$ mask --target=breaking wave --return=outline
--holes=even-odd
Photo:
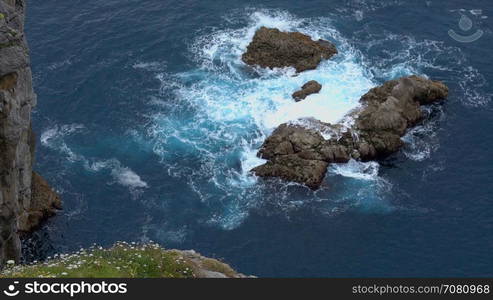
[[[72,163],[81,163],[85,170],[92,172],[98,172],[102,170],[109,170],[111,175],[116,183],[129,188],[132,192],[136,192],[141,188],[146,188],[149,186],[134,171],[120,163],[120,161],[114,158],[103,160],[88,158],[72,150],[65,141],[65,138],[71,135],[83,132],[85,130],[85,126],[80,124],[72,124],[68,125],[55,126],[46,130],[42,133],[40,138],[42,145],[51,149],[59,152],[64,155],[67,160]]]
[[[321,190],[312,191],[297,184],[273,180],[259,180],[248,171],[265,162],[255,155],[263,141],[279,124],[305,117],[313,117],[325,122],[336,123],[359,104],[358,99],[369,89],[387,80],[406,75],[417,74],[438,78],[458,79],[452,89],[463,96],[452,99],[468,106],[480,106],[489,103],[491,96],[485,92],[485,78],[470,65],[461,50],[439,41],[423,40],[390,32],[377,32],[365,25],[349,35],[338,31],[332,17],[299,18],[283,11],[250,9],[246,12],[235,12],[225,17],[221,28],[204,28],[188,48],[189,57],[195,67],[181,72],[167,72],[168,62],[135,60],[131,65],[132,71],[151,73],[160,84],[159,90],[148,98],[148,122],[145,127],[134,130],[132,136],[138,144],[145,143],[157,157],[166,175],[183,185],[183,193],[206,208],[198,221],[231,230],[242,223],[252,210],[262,214],[281,213],[289,217],[292,211],[309,208],[331,216],[352,209],[384,213],[395,209],[387,197],[392,187],[391,180],[386,179],[384,169],[376,162],[365,163],[352,161],[347,164],[332,164]],[[290,68],[267,70],[247,67],[240,58],[259,26],[275,27],[287,31],[298,31],[309,35],[315,39],[326,39],[335,43],[340,52],[332,59],[321,63],[317,69],[297,74]],[[116,158],[104,159],[83,155],[66,143],[66,137],[84,132],[84,125],[64,125],[47,129],[41,137],[42,145],[63,153],[70,163],[80,163],[87,172],[108,172],[114,183],[127,187],[132,191],[154,188]],[[418,163],[429,158],[439,146],[437,129],[444,114],[438,107],[427,111],[427,122],[409,131],[403,139],[406,143],[402,154]],[[310,95],[304,102],[293,102],[291,94],[309,80],[317,80],[323,87],[319,94]],[[187,233],[183,224],[177,224],[166,224],[166,232],[174,233],[165,239],[183,241]],[[380,7],[378,1],[371,1],[353,16],[358,21],[364,20],[366,14]],[[148,228],[156,232],[165,232],[162,228]],[[163,198],[175,196],[167,193]]]
[[[340,121],[348,112],[358,106],[361,95],[378,83],[366,66],[364,57],[333,25],[330,18],[301,19],[284,12],[272,11],[254,11],[247,15],[226,18],[226,29],[202,33],[190,47],[191,54],[198,67],[192,70],[173,74],[162,72],[155,75],[162,83],[160,97],[161,101],[152,100],[151,105],[159,105],[159,112],[151,114],[151,121],[145,134],[169,175],[183,180],[202,202],[208,204],[212,211],[207,223],[216,224],[226,229],[234,228],[243,222],[251,209],[257,209],[262,213],[269,213],[265,206],[275,205],[275,211],[288,213],[292,210],[304,207],[308,202],[319,203],[332,212],[340,212],[354,205],[354,199],[347,199],[343,192],[327,196],[328,184],[316,193],[296,184],[283,182],[269,183],[259,180],[249,173],[252,168],[263,163],[256,155],[261,143],[278,125],[305,117],[314,117],[323,121],[333,123]],[[326,39],[335,42],[340,52],[334,59],[322,62],[317,69],[295,75],[295,70],[290,68],[269,70],[259,69],[252,70],[241,62],[241,56],[257,29],[262,26],[274,27],[287,31],[300,31],[316,39]],[[328,172],[341,175],[356,182],[350,189],[365,189],[365,195],[352,195],[358,197],[380,199],[379,195],[382,181],[378,179],[378,163],[372,163],[366,167],[355,161],[349,164],[332,167]],[[303,102],[294,102],[290,95],[308,80],[317,80],[323,87],[319,94],[311,95]],[[304,194],[302,201],[298,193]],[[368,185],[375,187],[367,190]]]

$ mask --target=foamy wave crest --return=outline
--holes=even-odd
[[[396,0],[389,1],[373,0],[347,0],[345,6],[341,7],[337,7],[336,10],[339,14],[347,16],[352,16],[358,21],[362,21],[367,13],[379,10],[380,9],[391,6],[396,6],[401,5],[404,1]]]
[[[346,177],[363,180],[378,180],[379,163],[373,161],[371,162],[359,162],[351,159],[348,163],[342,164],[332,164],[329,168],[329,172],[340,175]]]
[[[424,109],[426,122],[423,124],[410,129],[402,139],[405,143],[402,151],[407,158],[416,161],[423,161],[430,158],[431,154],[436,151],[439,147],[438,133],[440,129],[439,124],[443,119],[445,115],[438,107],[428,107]]]
[[[76,133],[79,133],[86,129],[83,125],[77,124],[73,124],[69,125],[57,125],[51,128],[47,129],[42,133],[40,138],[42,145],[63,154],[70,163],[80,163],[87,171],[94,172],[98,172],[102,170],[109,170],[116,183],[129,188],[133,192],[137,192],[137,189],[142,188],[146,188],[149,186],[136,173],[129,168],[122,165],[118,160],[114,158],[106,160],[99,160],[91,158],[87,158],[73,150],[66,143],[65,138]]]
[[[349,41],[357,46],[372,59],[365,63],[369,71],[374,75],[376,80],[383,81],[414,74],[433,74],[433,78],[447,78],[447,84],[451,89],[451,95],[461,95],[455,99],[467,106],[477,107],[487,105],[491,100],[493,95],[488,90],[488,84],[484,76],[477,69],[472,66],[464,52],[458,47],[447,45],[444,41],[426,40],[418,40],[411,36],[397,34],[387,31],[374,32],[370,27],[364,27],[361,31],[356,31]]]
[[[166,66],[164,63],[158,62],[137,62],[132,65],[132,68],[137,69],[141,69],[149,71],[160,71]]]
[[[169,175],[181,179],[211,209],[209,223],[228,229],[234,228],[243,222],[252,208],[265,211],[262,206],[276,204],[275,210],[287,213],[293,209],[298,209],[307,203],[298,199],[291,199],[294,191],[303,190],[314,203],[326,203],[323,190],[316,193],[296,184],[281,182],[274,187],[259,180],[248,171],[266,161],[255,157],[260,145],[277,126],[285,122],[294,122],[300,118],[313,117],[329,123],[338,122],[351,110],[359,106],[359,97],[376,84],[371,73],[367,72],[360,53],[334,27],[329,18],[301,19],[284,12],[259,10],[243,15],[236,14],[226,17],[225,29],[202,33],[190,47],[190,52],[198,67],[190,71],[174,74],[159,74],[155,77],[162,80],[161,101],[152,101],[152,105],[159,105],[159,112],[151,116],[152,121],[147,130],[147,138],[151,141],[154,153],[158,154]],[[316,39],[327,39],[336,43],[340,53],[334,59],[322,62],[316,70],[306,71],[294,77],[295,71],[291,68],[270,70],[249,68],[240,59],[257,29],[262,26],[274,27],[287,31],[297,31],[305,33]],[[310,95],[305,101],[297,103],[291,98],[291,94],[309,80],[317,80],[323,87],[319,94]],[[366,170],[361,170],[362,177],[369,176]]]
[[[148,187],[147,183],[142,180],[134,171],[127,167],[123,166],[118,160],[113,158],[108,160],[101,160],[93,162],[90,162],[90,160],[84,159],[83,164],[86,170],[91,171],[97,172],[103,170],[111,170],[111,175],[115,178],[116,182],[124,186],[126,186],[132,189],[141,188],[146,188]]]
[[[64,140],[65,137],[81,131],[85,129],[84,125],[80,124],[70,124],[68,125],[63,125],[59,126],[57,125],[42,132],[40,139],[42,145],[54,150],[56,150],[64,154],[69,161],[74,162],[82,159],[68,147]]]
[[[204,113],[218,121],[235,121],[249,119],[265,134],[282,123],[304,117],[313,117],[326,122],[337,122],[350,110],[358,105],[359,97],[374,85],[364,66],[358,63],[359,55],[332,26],[329,19],[306,20],[295,18],[285,13],[268,14],[264,12],[254,12],[248,17],[249,26],[238,29],[218,31],[200,38],[192,48],[196,59],[201,65],[200,71],[195,71],[178,75],[185,78],[215,75],[195,83],[189,88],[181,90],[180,98],[193,99],[194,104],[204,110]],[[257,70],[261,77],[252,76],[241,60],[241,54],[244,53],[256,30],[262,26],[274,27],[289,31],[298,31],[308,34],[315,39],[322,38],[337,41],[340,52],[336,59],[323,62],[316,70],[304,72],[294,77],[295,69]],[[323,85],[321,92],[310,96],[304,102],[294,102],[290,95],[309,80],[316,80]]]

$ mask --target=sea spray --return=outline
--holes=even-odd
[[[195,68],[175,73],[164,71],[169,63],[157,61],[146,62],[138,59],[130,66],[133,71],[151,73],[161,84],[159,92],[149,96],[148,103],[150,113],[148,123],[142,128],[132,129],[131,138],[157,156],[165,174],[173,181],[182,183],[189,199],[202,203],[205,207],[204,216],[196,221],[217,225],[225,229],[237,228],[253,209],[263,214],[275,211],[289,215],[292,210],[313,206],[323,213],[341,213],[351,208],[388,212],[390,205],[385,198],[391,184],[381,176],[378,163],[354,163],[329,166],[326,188],[315,192],[293,183],[259,180],[249,172],[252,168],[266,162],[255,155],[265,139],[279,124],[286,122],[300,122],[298,118],[311,117],[330,123],[337,123],[351,110],[358,107],[360,95],[385,80],[420,72],[421,68],[432,66],[434,70],[446,70],[433,58],[451,52],[440,44],[429,42],[417,42],[411,38],[401,38],[391,35],[365,41],[357,31],[358,40],[345,36],[337,31],[330,17],[302,19],[281,11],[254,10],[246,14],[229,16],[222,29],[204,29],[189,47],[190,58],[195,64]],[[322,62],[317,69],[297,74],[290,68],[269,70],[246,66],[240,58],[259,26],[275,27],[287,31],[297,31],[334,42],[340,53],[330,60]],[[80,164],[87,172],[107,172],[114,180],[106,182],[127,186],[132,191],[155,190],[153,186],[115,158],[97,158],[82,152],[65,140],[70,136],[85,133],[83,128],[73,129],[62,127],[47,128],[42,139],[43,145],[63,153],[69,162]],[[411,144],[403,151],[410,159],[423,160],[422,155],[428,156],[429,143],[420,136],[420,127],[403,138]],[[317,80],[323,86],[321,91],[298,103],[291,98],[291,94],[309,80]],[[395,57],[373,59],[367,48],[375,51],[394,41],[405,41],[403,49],[397,51]],[[164,192],[159,201],[167,202],[171,194]],[[171,230],[184,224],[171,224],[167,228]],[[330,138],[330,133],[321,132],[324,137]],[[344,123],[350,124],[352,119],[345,119]],[[55,139],[51,134],[61,135]],[[423,56],[414,57],[423,51]],[[402,61],[403,54],[408,61]]]
[[[208,223],[217,224],[226,229],[235,228],[247,217],[250,209],[261,207],[263,201],[268,202],[270,197],[280,197],[285,200],[277,202],[280,206],[293,207],[294,200],[290,190],[301,188],[291,183],[279,182],[282,193],[271,191],[272,187],[259,180],[249,172],[254,167],[265,162],[255,156],[262,142],[280,123],[295,122],[301,118],[313,117],[324,122],[337,123],[350,111],[359,106],[359,98],[376,84],[362,62],[361,54],[335,29],[329,18],[313,20],[300,19],[283,12],[257,11],[240,20],[236,19],[224,29],[202,34],[189,49],[198,67],[192,70],[174,74],[160,74],[156,77],[162,80],[162,90],[166,100],[159,103],[160,111],[152,116],[153,121],[147,131],[153,145],[154,152],[160,156],[163,167],[174,170],[169,173],[186,180],[196,195],[212,209],[212,215]],[[322,62],[317,69],[297,74],[290,68],[269,70],[245,66],[241,60],[241,54],[245,51],[255,32],[261,26],[273,27],[288,31],[299,31],[316,39],[321,38],[334,41],[341,52],[333,59]],[[291,94],[309,80],[317,80],[323,87],[319,94],[312,95],[297,103],[291,98]],[[370,181],[358,183],[362,185],[373,185]],[[180,168],[176,169],[175,161],[181,161]],[[317,199],[320,194],[312,194],[312,199]],[[374,189],[373,193],[378,193],[378,189]]]
[[[117,159],[113,158],[104,160],[87,158],[83,155],[78,153],[70,148],[64,139],[69,136],[85,130],[85,126],[78,124],[70,124],[68,125],[59,125],[46,129],[41,135],[40,139],[43,146],[50,148],[64,154],[69,162],[74,163],[80,163],[88,172],[98,172],[102,170],[109,170],[116,183],[129,188],[134,195],[138,194],[138,189],[148,187],[147,183],[142,180],[134,171],[129,168],[122,165]]]

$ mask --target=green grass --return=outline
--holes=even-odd
[[[179,252],[165,250],[156,244],[130,244],[121,242],[108,249],[104,249],[100,247],[94,247],[71,254],[57,256],[41,263],[33,263],[28,265],[8,266],[0,273],[0,278],[44,277],[69,278],[79,278],[83,277],[96,278],[157,278],[161,277],[170,278],[191,278],[195,277],[192,264],[181,256]]]

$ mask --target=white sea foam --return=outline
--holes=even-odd
[[[84,158],[83,163],[85,169],[89,171],[98,172],[102,170],[110,170],[111,174],[118,184],[134,189],[139,188],[146,188],[148,187],[147,183],[143,181],[134,171],[129,168],[122,165],[119,160],[114,158],[106,160],[97,160],[93,162],[89,160]]]
[[[84,125],[80,124],[70,124],[68,125],[63,125],[59,126],[57,125],[42,132],[40,139],[43,146],[56,150],[66,155],[67,160],[73,162],[81,160],[81,157],[72,151],[67,145],[64,140],[65,137],[81,131],[85,129]]]
[[[152,141],[154,152],[159,155],[169,175],[181,178],[202,201],[216,208],[208,221],[227,229],[236,228],[248,215],[248,210],[259,205],[259,181],[249,172],[252,168],[266,162],[256,156],[259,146],[278,125],[285,122],[297,122],[301,118],[314,118],[331,123],[339,122],[350,111],[359,106],[359,97],[376,84],[362,62],[361,55],[333,26],[329,18],[311,19],[300,19],[284,12],[272,11],[254,11],[244,19],[231,17],[226,29],[202,34],[189,48],[199,68],[176,74],[160,74],[155,77],[162,80],[161,92],[166,101],[151,101],[161,109],[152,117],[154,121],[148,128],[147,132]],[[336,42],[340,52],[334,59],[322,62],[317,69],[298,74],[291,68],[269,70],[259,69],[252,70],[241,61],[241,57],[257,29],[262,26],[274,27],[287,31],[297,31],[305,33],[316,39],[322,38]],[[291,94],[309,80],[316,80],[322,84],[322,90],[298,103],[291,98]],[[300,187],[296,184],[285,184],[274,197],[281,199],[289,199],[289,189]],[[285,211],[300,207],[301,201],[278,201]],[[340,171],[344,175],[355,177],[356,175]],[[363,171],[362,177],[371,176]],[[171,93],[175,95],[171,98],[165,97]],[[323,133],[328,139],[330,133]],[[178,167],[175,160],[181,161]],[[187,161],[194,161],[190,166]]]
[[[429,117],[433,110],[432,108],[427,107],[424,111],[427,117],[427,121],[423,124],[410,129],[402,139],[405,143],[402,151],[407,158],[416,161],[423,161],[430,158],[431,154],[439,148],[438,134],[440,121],[444,118],[444,112],[439,111],[434,119]]]
[[[60,61],[53,63],[48,66],[48,69],[52,71],[56,70],[65,66],[69,66],[72,65],[72,58],[69,58],[62,61]]]
[[[302,19],[297,19],[285,13],[269,14],[256,12],[249,16],[249,26],[236,29],[222,30],[199,38],[191,49],[201,65],[200,69],[176,75],[179,80],[193,83],[176,90],[179,101],[185,101],[187,105],[198,111],[195,123],[191,124],[192,130],[208,130],[207,134],[209,138],[218,139],[228,138],[235,139],[240,138],[247,132],[235,132],[234,126],[252,128],[248,131],[259,130],[265,136],[280,124],[306,117],[313,117],[322,121],[332,123],[338,122],[352,109],[358,106],[359,96],[375,85],[362,64],[358,63],[358,52],[350,46],[330,24],[330,20],[326,19],[316,22],[309,23]],[[339,41],[341,50],[336,60],[325,61],[316,70],[304,72],[294,77],[294,69],[258,70],[260,77],[245,75],[245,67],[240,58],[259,26],[275,27],[284,30],[294,30],[306,33],[315,38],[322,38]],[[309,96],[304,102],[294,102],[290,95],[309,80],[317,80],[323,87],[320,93]],[[213,122],[221,128],[205,129],[206,122]],[[159,121],[169,123],[168,115],[164,120],[159,116]],[[178,138],[183,141],[183,127]]]
[[[342,117],[359,105],[358,99],[370,88],[386,80],[412,74],[424,74],[423,69],[461,76],[465,83],[459,86],[468,98],[468,104],[479,105],[488,101],[488,95],[470,86],[471,81],[481,85],[482,75],[468,65],[460,49],[446,46],[442,41],[418,41],[412,37],[385,32],[381,35],[369,33],[365,27],[350,37],[343,36],[335,29],[330,18],[301,19],[284,12],[268,10],[251,10],[245,15],[237,12],[225,17],[224,29],[203,32],[189,48],[198,68],[176,74],[160,73],[155,76],[162,82],[161,93],[151,104],[159,107],[147,129],[147,139],[151,140],[153,150],[160,158],[169,175],[183,180],[202,202],[212,207],[209,222],[228,229],[239,225],[248,215],[249,208],[273,204],[279,212],[300,208],[308,201],[315,203],[339,203],[330,209],[332,214],[371,200],[371,207],[378,207],[381,191],[385,191],[391,184],[379,177],[379,163],[360,163],[355,161],[330,167],[329,175],[346,177],[354,191],[344,194],[330,193],[336,200],[327,196],[328,192],[325,187],[315,193],[305,189],[303,201],[291,191],[302,189],[298,184],[288,183],[267,187],[277,191],[262,195],[263,181],[259,181],[248,171],[266,161],[255,156],[261,144],[274,128],[285,122],[304,123],[300,118],[315,118],[328,123],[342,122],[349,127],[354,120]],[[291,68],[269,70],[248,67],[240,59],[257,29],[262,26],[275,27],[285,31],[300,31],[316,39],[320,38],[335,41],[340,52],[332,59],[321,63],[317,69],[298,74]],[[428,140],[421,139],[417,128],[404,138],[411,146],[405,148],[404,153],[413,159],[419,160],[428,155]],[[316,80],[322,84],[322,91],[296,104],[290,95],[309,80]],[[366,13],[381,8],[378,1],[365,1],[358,18],[362,21]],[[456,59],[459,64],[450,66],[449,57]],[[366,57],[364,53],[378,54],[374,59]],[[321,132],[325,138],[331,138],[332,132]],[[432,138],[430,151],[436,145]]]
[[[127,187],[133,191],[140,188],[146,188],[149,186],[134,171],[129,168],[124,166],[115,158],[105,160],[88,158],[72,150],[66,143],[65,138],[73,134],[80,133],[87,128],[80,124],[71,124],[69,125],[57,125],[42,132],[40,140],[41,140],[42,145],[65,155],[67,160],[72,163],[80,163],[87,171],[94,172],[98,172],[104,170],[109,170],[115,181],[119,184]]]
[[[156,62],[137,62],[132,65],[132,68],[137,69],[141,69],[149,71],[161,71],[165,66],[165,64],[164,63]]]
[[[141,180],[140,176],[130,169],[126,167],[121,167],[123,168],[116,169],[112,169],[112,173],[118,180],[118,181],[121,185],[128,186],[134,188],[146,188],[148,187],[147,183]]]
[[[57,140],[71,134],[81,130],[85,128],[84,125],[80,124],[71,124],[69,125],[55,126],[44,131],[41,135],[40,139],[43,145],[49,147],[54,144],[51,143],[53,140]]]
[[[447,77],[447,83],[457,91],[453,93],[462,95],[457,99],[466,106],[478,107],[486,105],[491,102],[493,95],[486,90],[488,84],[484,76],[470,64],[467,57],[461,48],[448,45],[445,41],[425,40],[418,40],[412,36],[395,34],[387,31],[369,34],[366,29],[354,33],[351,38],[351,42],[365,48],[376,56],[372,61],[367,63],[367,68],[378,80],[389,80],[402,76],[432,72],[439,78]]]
[[[485,81],[483,76],[469,64],[459,48],[447,46],[444,42],[421,40],[388,32],[370,34],[365,26],[348,36],[341,35],[327,17],[302,19],[281,11],[251,9],[247,14],[235,12],[225,18],[226,22],[220,29],[205,29],[190,47],[191,59],[196,62],[197,68],[181,73],[165,73],[166,63],[138,61],[131,66],[134,70],[150,72],[161,82],[160,93],[148,98],[153,114],[143,137],[134,135],[141,142],[145,141],[160,158],[165,174],[178,179],[191,190],[190,199],[197,199],[210,211],[199,221],[219,226],[225,229],[233,229],[243,222],[251,209],[267,206],[261,213],[282,212],[289,216],[289,212],[314,204],[330,216],[358,206],[388,209],[381,196],[391,185],[381,177],[378,162],[364,163],[351,161],[347,164],[335,164],[330,167],[326,183],[320,190],[313,192],[294,183],[284,183],[268,185],[254,177],[249,171],[266,161],[256,157],[260,145],[276,126],[284,122],[298,122],[298,118],[313,117],[326,122],[338,122],[349,111],[357,107],[359,97],[370,88],[386,80],[410,74],[421,74],[428,70],[443,72],[449,78],[455,78],[464,97],[459,100],[468,105],[484,105],[492,97],[482,92]],[[331,60],[323,62],[317,69],[296,75],[291,68],[270,70],[252,69],[241,62],[241,56],[259,26],[275,27],[287,31],[300,31],[316,39],[321,38],[336,42],[340,53]],[[138,191],[149,185],[135,172],[114,159],[86,158],[66,144],[63,137],[85,129],[59,128],[45,131],[42,136],[43,145],[64,153],[69,161],[80,162],[88,172],[107,172],[116,183]],[[419,127],[404,138],[408,145],[404,149],[404,154],[415,160],[427,159],[437,143],[423,138]],[[373,11],[383,7],[380,1],[355,1],[348,1],[350,10],[338,12],[362,22]],[[309,80],[318,80],[323,86],[321,91],[296,104],[291,98],[291,94]],[[178,242],[182,241],[188,232],[183,224],[166,224],[167,229],[154,228],[163,239]],[[340,180],[344,180],[337,186],[331,186],[332,180]],[[447,61],[451,56],[456,63],[452,65]],[[324,138],[331,138],[331,133],[324,133]],[[349,127],[352,120],[346,118],[345,122]],[[374,57],[375,52],[383,55]]]
[[[371,162],[362,162],[351,160],[347,163],[341,164],[332,164],[329,168],[329,172],[343,176],[357,179],[362,180],[368,180],[372,181],[378,179],[379,164],[373,161]]]

